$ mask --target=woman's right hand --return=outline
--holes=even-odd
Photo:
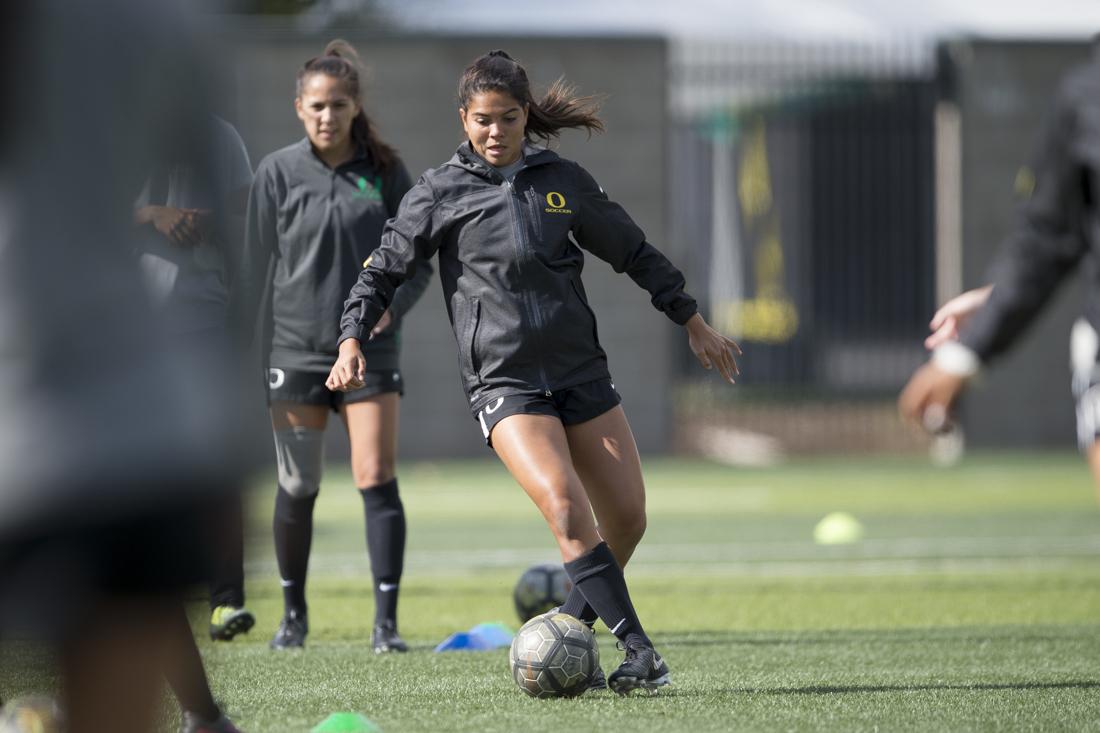
[[[723,335],[705,322],[701,314],[696,313],[684,324],[689,336],[689,345],[702,366],[709,370],[716,367],[725,381],[735,384],[735,377],[740,374],[735,355],[741,355],[742,351],[737,343]]]
[[[364,387],[365,367],[365,362],[358,339],[348,338],[341,342],[339,346],[339,355],[331,370],[325,384],[328,390],[345,392]]]
[[[150,205],[142,207],[135,212],[135,222],[140,225],[150,224],[169,241],[178,246],[198,246],[203,242],[210,211],[206,210]]]

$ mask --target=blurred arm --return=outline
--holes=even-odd
[[[990,281],[994,287],[985,306],[976,311],[960,332],[960,341],[985,363],[1011,346],[1046,304],[1066,274],[1076,267],[1088,247],[1082,231],[1082,212],[1086,204],[1086,171],[1074,152],[1074,145],[1079,144],[1078,100],[1067,85],[1063,84],[1042,129],[1034,167],[1036,184],[1031,197],[1020,206],[1016,227],[1006,240],[991,269]]]

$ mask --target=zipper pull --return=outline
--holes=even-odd
[[[547,389],[544,391],[544,395],[547,399],[548,398],[552,397],[552,394],[551,390]]]

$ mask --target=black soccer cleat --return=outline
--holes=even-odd
[[[608,684],[604,673],[601,668],[597,666],[593,672],[592,676],[586,689],[586,692],[596,692],[608,689]]]
[[[408,646],[397,633],[395,621],[388,620],[374,626],[371,637],[373,651],[377,654],[392,653],[396,652],[400,653],[408,651]]]
[[[212,610],[209,626],[209,633],[212,641],[229,641],[239,634],[246,633],[254,626],[255,618],[252,613],[245,608],[228,605],[221,605]]]
[[[669,669],[654,648],[640,644],[629,643],[624,646],[626,655],[623,662],[610,676],[608,680],[609,687],[620,695],[626,695],[638,688],[654,691],[658,688],[670,684]]]
[[[308,633],[308,622],[305,612],[290,610],[284,616],[275,635],[270,643],[270,649],[281,650],[304,647],[305,638]]]
[[[184,711],[182,724],[180,729],[180,733],[242,733],[227,716],[221,714],[217,720],[211,721],[205,721],[196,714],[188,711]]]

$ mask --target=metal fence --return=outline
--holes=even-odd
[[[718,432],[735,437],[720,442],[743,445],[762,439],[793,450],[899,448],[906,444],[893,416],[892,399],[922,355],[921,343],[936,301],[935,120],[938,93],[933,48],[900,44],[885,47],[748,45],[681,46],[673,48],[670,101],[671,238],[692,257],[690,279],[711,323],[739,341],[744,349],[742,384],[737,391],[719,390],[685,359],[680,370],[677,406],[680,440],[705,449]]]

